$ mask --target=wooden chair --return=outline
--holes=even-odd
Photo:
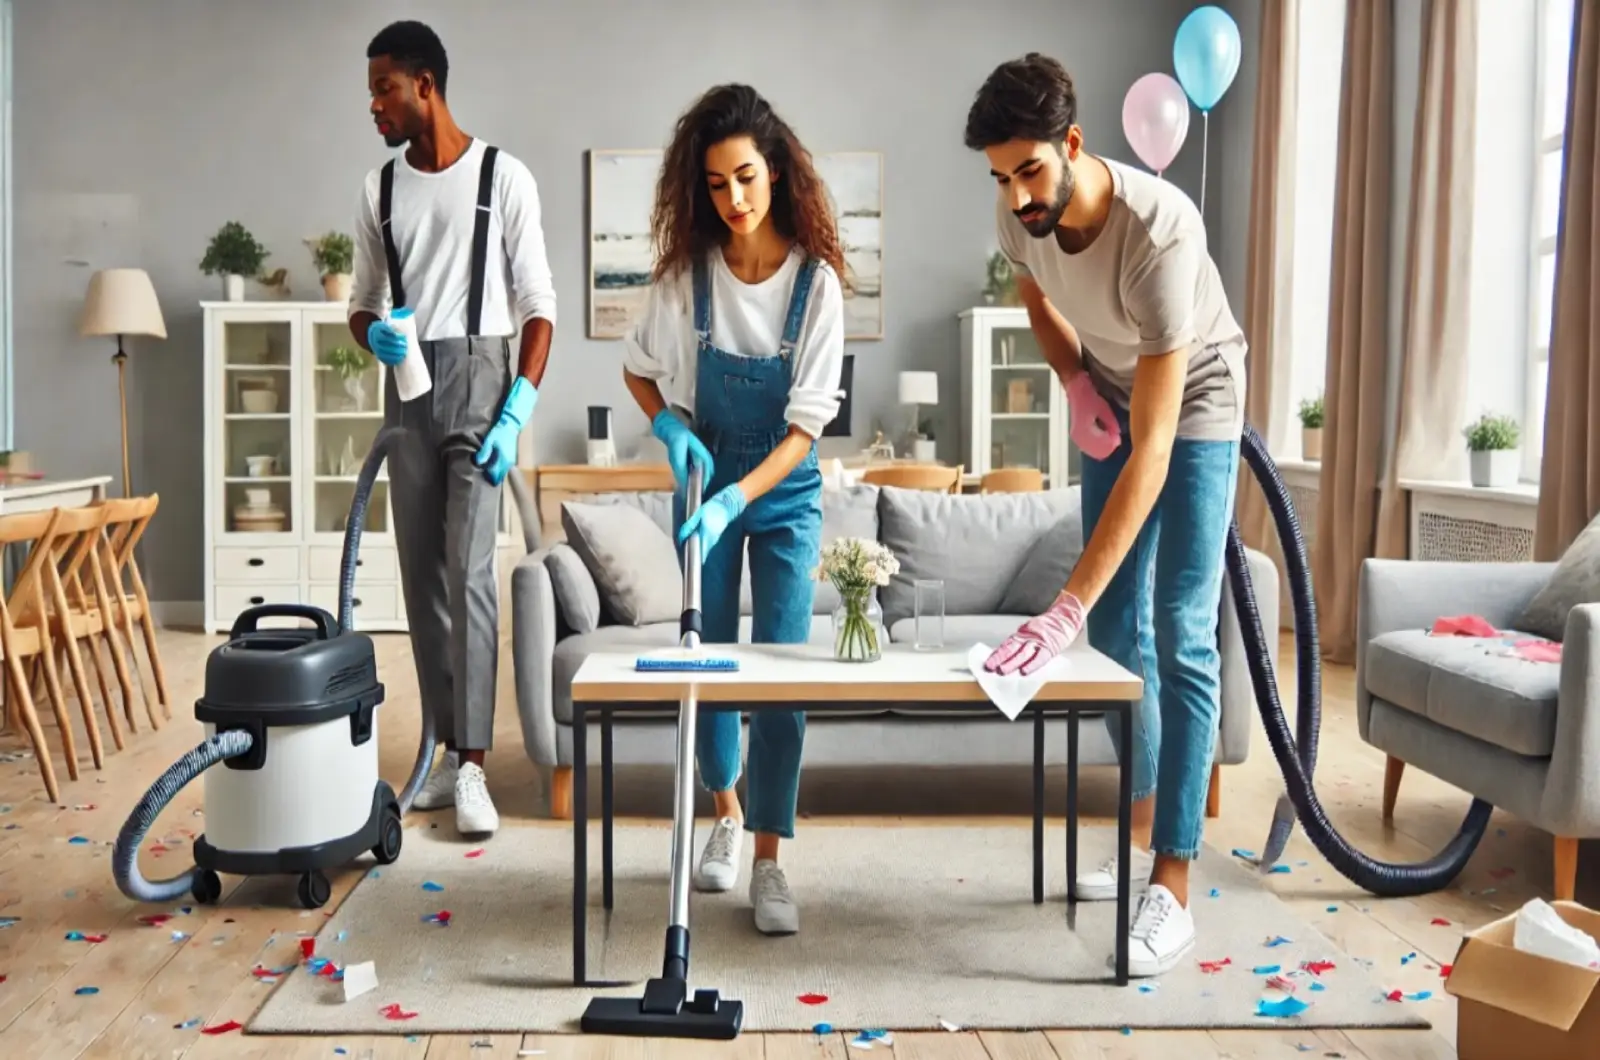
[[[19,624],[13,620],[14,613],[35,614],[45,611],[42,567],[54,563],[54,539],[61,516],[60,508],[47,511],[0,516],[0,547],[23,544],[31,546],[26,562],[16,578],[10,598],[0,595],[0,646],[6,669],[8,704],[15,704],[22,724],[31,741],[49,799],[59,804],[60,790],[51,759],[51,751],[44,734],[32,694],[33,681],[22,665],[24,661],[41,663],[66,757],[69,779],[78,779],[76,746],[48,634],[48,623]]]
[[[122,709],[132,731],[137,731],[132,704],[132,683],[115,631],[115,616],[97,558],[109,510],[103,504],[64,511],[58,529],[58,565],[46,570],[52,606],[50,634],[59,653],[66,658],[82,695],[84,669],[78,648],[79,641],[85,642],[117,750],[126,749],[126,739],[108,683],[106,667],[100,653],[101,638],[108,645],[121,692]],[[87,575],[89,588],[83,585]]]
[[[163,716],[171,719],[171,705],[149,602],[141,572],[135,556],[135,549],[159,506],[159,495],[153,494],[145,497],[107,500],[102,505],[107,508],[106,529],[100,540],[100,563],[104,573],[109,597],[116,605],[116,619],[129,645],[129,658],[136,664],[134,624],[139,623]],[[138,684],[153,726],[159,729],[161,722],[141,676]]]
[[[882,486],[959,493],[961,489],[963,467],[959,465],[952,467],[930,464],[876,465],[865,470],[862,476],[862,482]]]
[[[1042,470],[1032,468],[1019,468],[998,469],[985,473],[980,480],[980,493],[1041,492],[1044,487]]]

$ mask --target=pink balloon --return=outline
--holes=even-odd
[[[1143,76],[1132,85],[1125,98],[1122,119],[1126,138],[1142,161],[1159,175],[1172,163],[1185,140],[1189,122],[1189,101],[1181,85],[1169,75],[1153,72]]]

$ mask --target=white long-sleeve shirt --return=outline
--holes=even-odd
[[[844,347],[844,301],[841,283],[832,268],[822,263],[816,270],[795,351],[786,421],[816,439],[839,412]],[[624,341],[624,364],[630,373],[656,381],[669,405],[694,411],[698,344],[694,328],[692,270],[686,269],[652,286],[643,312]],[[747,356],[775,356],[779,351],[792,291],[805,253],[797,248],[774,274],[757,284],[747,284],[732,273],[720,252],[711,253],[708,273],[711,284],[711,341],[717,348]]]
[[[477,138],[449,168],[437,173],[414,170],[402,153],[396,156],[391,221],[407,303],[415,309],[419,338],[426,341],[467,336],[473,231],[484,142]],[[528,320],[539,316],[556,323],[556,297],[541,222],[541,205],[536,182],[526,165],[501,148],[495,164],[480,332],[486,336],[516,336]],[[386,254],[379,222],[381,166],[367,174],[356,211],[350,316],[366,310],[382,317],[391,306]]]

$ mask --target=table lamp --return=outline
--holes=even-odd
[[[902,371],[898,376],[899,403],[912,406],[910,436],[913,448],[920,450],[925,447],[915,444],[922,440],[919,428],[920,406],[929,405],[938,407],[938,373],[930,371]],[[918,451],[916,459],[932,460],[931,456]],[[932,450],[931,443],[926,449]]]
[[[125,377],[127,355],[121,341],[125,335],[149,336],[166,339],[167,331],[152,282],[145,270],[133,268],[112,268],[98,271],[91,277],[79,325],[81,336],[117,336],[117,350],[112,359],[118,370],[122,458],[123,496],[130,496],[130,482]]]

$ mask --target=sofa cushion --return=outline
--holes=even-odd
[[[882,486],[879,497],[880,540],[894,552],[901,568],[880,596],[887,625],[914,614],[914,583],[920,579],[942,579],[946,615],[994,615],[1028,557],[1030,549],[1045,533],[1078,506],[1078,489],[1074,488],[1027,493],[956,494]]]
[[[879,540],[879,487],[871,483],[823,491],[823,516],[822,547],[840,538],[860,538],[870,541]],[[840,595],[830,582],[823,580],[817,587],[813,602],[813,614],[828,615],[841,604]]]
[[[945,650],[966,651],[979,642],[995,647],[1017,630],[1024,618],[1017,615],[998,613],[971,615],[946,615],[943,622],[942,641]],[[916,638],[915,616],[899,619],[889,626],[890,640],[895,643],[913,644]]]
[[[607,613],[617,622],[633,627],[678,619],[682,611],[682,583],[673,541],[643,508],[634,505],[567,502],[562,505],[562,521],[568,544],[577,552],[594,581]]]
[[[1363,681],[1370,694],[1446,727],[1516,753],[1547,758],[1553,749],[1561,668],[1557,664],[1529,662],[1513,656],[1511,645],[1527,635],[1508,632],[1501,637],[1432,636],[1425,630],[1397,630],[1372,639],[1365,648]]]
[[[559,610],[569,629],[575,633],[587,633],[597,628],[601,619],[601,601],[595,580],[576,551],[563,541],[553,545],[546,554],[545,561]]]
[[[1563,640],[1568,613],[1574,606],[1600,602],[1600,516],[1597,516],[1573,541],[1565,551],[1547,584],[1529,603],[1517,621],[1518,626],[1546,639],[1557,641]]]
[[[1083,551],[1083,529],[1081,507],[1075,505],[1072,510],[1039,536],[1029,548],[1026,560],[1008,588],[997,609],[1000,614],[1031,616],[1041,614],[1051,606],[1065,585]]]

